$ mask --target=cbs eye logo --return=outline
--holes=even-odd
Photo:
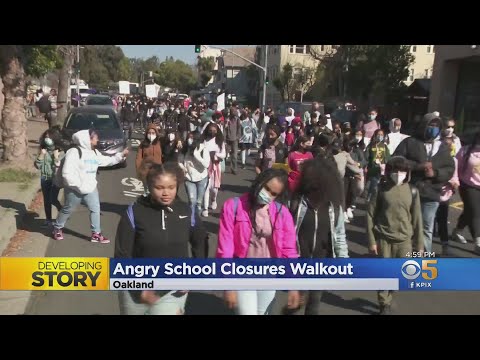
[[[421,275],[423,279],[428,280],[435,280],[438,276],[438,270],[435,265],[437,264],[437,260],[422,260],[422,267],[418,262],[414,260],[408,260],[403,263],[401,268],[401,272],[403,277],[408,280],[415,280]]]

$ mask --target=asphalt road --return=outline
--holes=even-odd
[[[46,256],[53,257],[113,257],[115,232],[121,214],[129,203],[133,202],[136,196],[142,194],[135,178],[134,160],[137,146],[133,143],[133,150],[129,156],[127,169],[101,170],[98,179],[102,213],[101,220],[103,233],[113,241],[109,245],[96,244],[89,241],[90,236],[89,213],[85,207],[80,207],[75,211],[66,225],[64,241],[50,241]],[[36,291],[31,297],[25,314],[68,314],[81,315],[104,314],[120,314],[116,292],[92,291],[52,291],[46,292]],[[396,314],[480,314],[480,292],[403,292],[395,294],[393,306]],[[372,314],[378,312],[376,291],[354,291],[332,292],[323,293],[323,314],[341,315]],[[250,158],[250,163],[245,170],[239,170],[236,176],[229,173],[227,164],[227,171],[224,175],[222,189],[219,194],[219,208],[204,220],[210,235],[210,256],[214,256],[217,239],[219,212],[223,203],[227,198],[238,195],[246,191],[254,178],[253,162]],[[190,314],[232,314],[224,306],[218,292],[190,292],[185,313]],[[356,217],[347,227],[350,257],[367,257],[364,202],[361,202],[355,213]],[[473,243],[464,245],[457,243],[451,244],[452,257],[477,257],[473,252]],[[458,208],[450,207],[450,224],[455,224],[460,212]],[[279,293],[276,314],[285,302],[285,293]],[[434,250],[438,254],[442,254],[438,239],[434,239]],[[180,195],[182,199],[186,199],[185,191],[182,187]],[[454,198],[453,203],[460,201]]]

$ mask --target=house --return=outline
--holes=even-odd
[[[444,117],[452,117],[457,120],[456,132],[464,135],[468,138],[480,129],[480,45],[437,45],[434,64],[429,105],[429,112],[438,111]]]
[[[410,66],[409,70],[409,74],[406,80],[404,81],[405,85],[409,86],[417,79],[429,79],[432,77],[434,60],[435,58],[435,45],[410,45],[410,52],[415,58],[414,63]]]

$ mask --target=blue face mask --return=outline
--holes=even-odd
[[[382,142],[384,140],[384,136],[378,135],[376,138],[378,142]]]
[[[264,189],[266,188],[262,188],[257,197],[257,203],[261,205],[266,205],[271,203],[272,201],[272,199],[268,192]]]
[[[426,131],[427,140],[428,139],[435,139],[440,133],[440,128],[436,127],[428,127]]]

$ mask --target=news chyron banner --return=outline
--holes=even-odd
[[[0,290],[109,290],[109,265],[110,259],[106,258],[70,258],[53,257],[49,258],[0,258]]]
[[[7,290],[163,290],[190,290],[195,291],[222,290],[380,290],[421,291],[450,290],[480,290],[480,259],[448,259],[426,258],[382,259],[191,259],[120,259],[98,258],[0,258],[0,290]]]

